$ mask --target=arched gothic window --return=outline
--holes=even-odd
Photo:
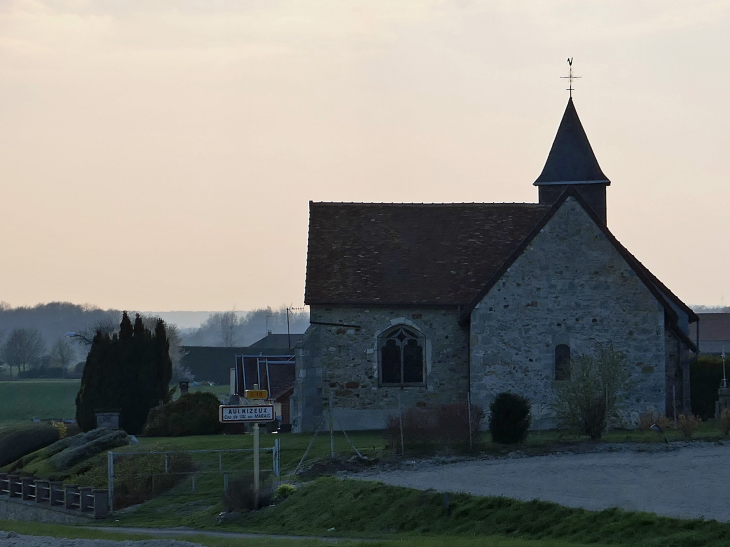
[[[402,326],[398,326],[384,333],[379,339],[380,365],[380,379],[382,385],[420,385],[424,383],[424,348],[423,337],[414,329]]]
[[[555,349],[555,380],[570,380],[570,367],[571,353],[570,346],[566,344],[558,344]]]

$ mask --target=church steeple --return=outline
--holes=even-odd
[[[610,181],[602,171],[597,161],[579,118],[571,96],[569,100],[546,162],[541,174],[533,184],[539,188],[539,203],[552,203],[570,185],[576,188],[601,218],[606,222],[606,186],[610,185]]]

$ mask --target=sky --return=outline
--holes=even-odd
[[[608,225],[619,240],[688,304],[730,304],[730,255],[728,251],[730,86],[730,1],[619,0],[367,1],[242,1],[0,0],[0,299],[14,306],[62,300],[120,309],[175,310],[238,310],[303,303],[309,201],[416,202],[536,202],[535,179],[540,173],[567,101],[567,57],[574,57],[574,101],[600,165],[613,184],[608,189]]]

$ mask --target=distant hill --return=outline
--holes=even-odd
[[[58,338],[69,340],[65,337],[66,333],[84,330],[92,325],[110,321],[120,322],[121,316],[121,311],[115,310],[104,310],[90,306],[83,306],[65,302],[53,302],[46,304],[41,304],[31,307],[19,307],[15,308],[5,305],[0,305],[0,344],[4,341],[5,335],[16,328],[35,328],[40,332],[46,345],[46,350],[49,351],[54,343]],[[85,359],[86,349],[74,344],[77,359]]]

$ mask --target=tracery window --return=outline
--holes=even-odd
[[[566,344],[558,344],[555,349],[555,380],[570,380],[570,365],[571,355],[570,346]]]
[[[380,364],[380,377],[382,385],[422,385],[424,381],[424,348],[423,337],[414,329],[407,327],[400,326],[387,331],[379,338]]]

